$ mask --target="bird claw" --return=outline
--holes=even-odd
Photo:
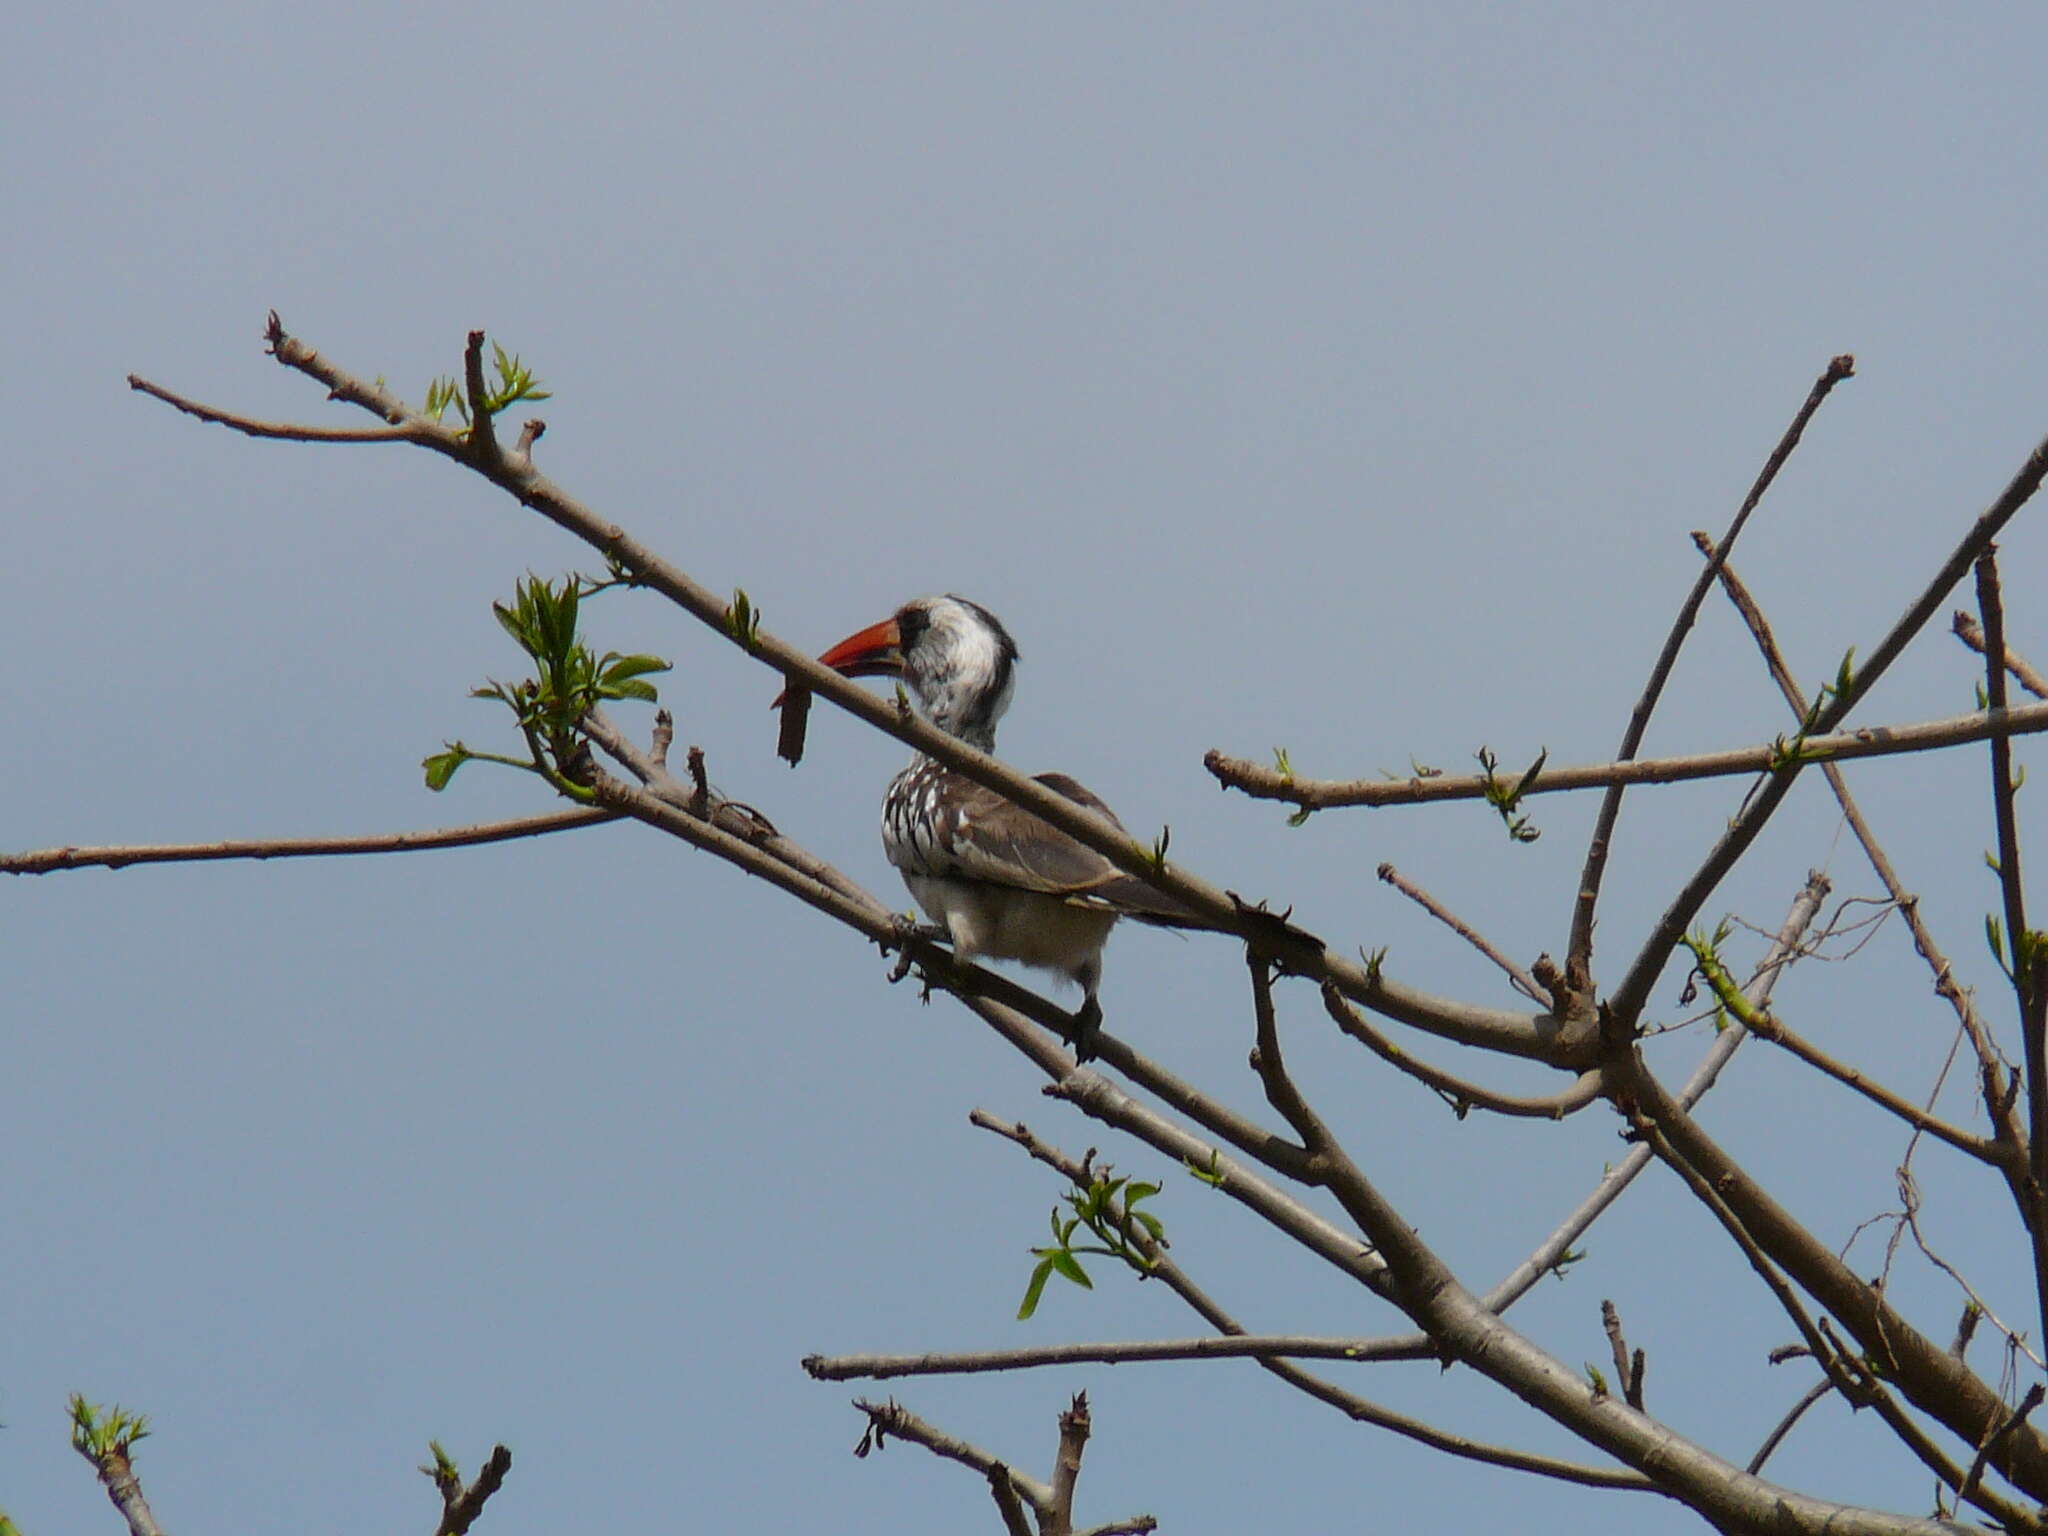
[[[895,950],[897,958],[886,978],[891,985],[899,983],[910,975],[916,963],[911,948],[917,942],[951,943],[950,931],[941,926],[919,922],[909,914],[898,913],[894,916],[892,938],[880,942],[884,953]],[[928,976],[923,978],[922,1002],[930,1003],[931,982]]]
[[[1097,1041],[1103,1017],[1103,1013],[1098,1000],[1091,994],[1074,1014],[1070,1040],[1078,1064],[1085,1064],[1095,1058]]]

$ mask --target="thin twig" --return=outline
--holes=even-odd
[[[2012,1166],[2019,1155],[2017,1148],[1954,1127],[1855,1068],[1835,1060],[1782,1022],[1770,1009],[1758,1009],[1743,1020],[1752,1035],[1772,1043],[1917,1129],[1995,1168]]]
[[[1658,1123],[1647,1115],[1638,1115],[1632,1124],[1648,1145],[1686,1184],[1695,1198],[1717,1219],[1796,1328],[1811,1353],[1846,1399],[1861,1406],[1868,1395],[1844,1367],[1838,1350],[1824,1337],[1792,1286],[1706,1175],[1685,1158],[1664,1134]]]
[[[1522,1263],[1508,1273],[1485,1295],[1484,1304],[1492,1311],[1503,1312],[1564,1260],[1571,1248],[1653,1159],[1648,1147],[1639,1143],[1607,1171],[1591,1192]],[[1784,922],[1745,987],[1745,994],[1757,1007],[1767,1004],[1790,958],[1795,956],[1827,893],[1826,880],[1813,874],[1792,901]],[[1718,1034],[1676,1096],[1676,1103],[1689,1110],[1713,1088],[1720,1074],[1747,1037],[1747,1030],[1738,1024]]]
[[[1017,1495],[1029,1504],[1042,1525],[1051,1510],[1052,1491],[1049,1486],[1031,1477],[984,1450],[928,1423],[892,1400],[879,1403],[857,1398],[853,1406],[867,1416],[868,1426],[855,1453],[863,1458],[873,1450],[882,1448],[890,1436],[921,1445],[936,1455],[972,1468],[986,1478],[994,1476],[999,1469],[1006,1475]]]
[[[1854,374],[1854,357],[1846,353],[1832,358],[1774,449],[1675,618],[1643,690],[1633,708],[1616,758],[1632,760],[1640,746],[1650,719],[1717,570],[1728,557],[1748,519],[1803,436],[1807,424],[1837,384]],[[1593,946],[1594,915],[1625,786],[1616,782],[1604,795],[1589,844],[1576,896],[1566,964],[1566,975],[1589,973]]]
[[[1257,1363],[1280,1380],[1362,1424],[1384,1429],[1455,1457],[1542,1476],[1582,1486],[1631,1491],[1655,1491],[1655,1485],[1638,1473],[1591,1467],[1553,1457],[1524,1452],[1451,1433],[1352,1393],[1278,1356],[1260,1356]],[[1196,1285],[1170,1255],[1154,1248],[1145,1248],[1151,1279],[1171,1290],[1221,1333],[1233,1337],[1246,1336],[1243,1326]],[[1087,1167],[1026,1129],[978,1110],[970,1116],[972,1122],[1012,1141],[1072,1182],[1086,1180]],[[1424,1339],[1406,1354],[1382,1353],[1379,1358],[1435,1358],[1438,1352]]]
[[[2042,1401],[2048,1390],[2038,1381],[2031,1385],[2007,1418],[1977,1450],[1958,1491],[1958,1498],[1969,1499],[1977,1485],[1987,1461]]]
[[[1743,1233],[1770,1261],[1851,1330],[1860,1346],[1882,1364],[1886,1376],[1914,1405],[1973,1444],[1989,1431],[2006,1409],[1995,1391],[1895,1310],[1885,1298],[1785,1211],[1667,1092],[1631,1049],[1617,1057],[1614,1091],[1634,1105],[1636,1122],[1654,1128],[1654,1137],[1677,1155],[1668,1161],[1704,1191],[1701,1203],[1728,1210]],[[2013,1436],[2001,1473],[2032,1495],[2048,1487],[2048,1441],[2030,1431]]]
[[[66,846],[0,856],[0,873],[31,875],[93,867],[117,869],[136,864],[202,862],[222,860],[321,857],[408,852],[480,845],[579,829],[618,820],[619,813],[602,810],[573,810],[440,830],[355,837],[235,840],[207,843],[146,845]]]
[[[340,368],[285,329],[273,311],[266,327],[268,349],[277,362],[318,382],[334,397],[410,431],[416,443],[474,471],[606,557],[640,586],[655,591],[774,671],[872,726],[990,788],[1231,933],[1269,940],[1286,930],[1269,915],[1140,848],[1122,828],[1090,809],[859,686],[756,625],[740,636],[729,622],[730,603],[567,494],[532,465],[487,452],[488,435],[446,427],[410,407],[389,390]],[[1335,979],[1349,996],[1403,1022],[1437,1031],[1459,1041],[1543,1060],[1552,1052],[1548,1034],[1524,1014],[1454,1003],[1405,986],[1304,936],[1289,943],[1288,967],[1317,979]],[[465,351],[465,371],[480,354],[480,336]]]
[[[1835,764],[1825,763],[1820,767],[1859,845],[1907,925],[1917,952],[1932,970],[1936,993],[1948,1001],[1978,1061],[1981,1096],[1998,1138],[2005,1146],[2020,1147],[2027,1141],[2009,1103],[2001,1060],[1968,992],[1955,981],[1952,967],[1921,915],[1919,898],[1905,889],[1889,859],[1848,788],[1845,776]],[[1720,573],[1723,587],[1757,644],[1795,719],[1805,719],[1809,706],[1806,695],[1793,674],[1760,607],[1732,567],[1724,564]],[[2008,1180],[2023,1213],[2033,1197],[2015,1181]],[[1709,552],[1705,534],[1694,534],[1704,553]]]
[[[1626,1341],[1617,1309],[1611,1299],[1601,1301],[1603,1328],[1609,1341],[1612,1358],[1625,1399],[1632,1408],[1643,1410],[1642,1384],[1645,1367],[1645,1355],[1641,1349],[1636,1350],[1632,1360]]]
[[[2007,641],[2003,661],[2010,675],[2037,698],[2048,699],[2048,680],[2023,657]],[[1983,631],[1975,617],[1960,608],[1952,614],[1952,630],[1964,644],[1981,655],[1988,655]]]
[[[1833,1381],[1825,1376],[1816,1382],[1796,1401],[1766,1438],[1745,1469],[1753,1475],[1759,1473],[1766,1462],[1803,1415],[1823,1397],[1835,1389]]]
[[[1883,1378],[1862,1358],[1847,1350],[1840,1350],[1844,1367],[1854,1373],[1869,1397],[1869,1402],[1891,1431],[1947,1488],[1993,1517],[2002,1533],[2042,1532],[2045,1528],[2040,1514],[1977,1484],[1967,1495],[1962,1495],[1965,1474],[1885,1387]],[[1818,1325],[1839,1350],[1830,1318],[1823,1316]]]
[[[1331,1018],[1345,1034],[1367,1046],[1388,1063],[1442,1095],[1460,1119],[1473,1107],[1512,1117],[1561,1119],[1600,1099],[1604,1079],[1600,1067],[1588,1068],[1569,1086],[1548,1095],[1522,1097],[1503,1094],[1481,1086],[1425,1062],[1402,1049],[1349,1004],[1336,988],[1326,984],[1322,989],[1323,1002]]]
[[[1330,1360],[1358,1363],[1416,1357],[1417,1350],[1383,1350],[1384,1341],[1359,1337],[1279,1334],[1202,1335],[1191,1338],[1084,1342],[966,1352],[929,1352],[913,1355],[806,1356],[800,1364],[815,1380],[885,1380],[899,1377],[987,1373],[1082,1364],[1119,1364],[1275,1357]]]
[[[1682,887],[1642,943],[1623,978],[1608,997],[1611,1012],[1624,1028],[1634,1026],[1684,930],[1694,921],[1708,897],[1756,839],[1788,795],[1807,757],[1795,751],[1791,761],[1765,781]],[[1811,737],[1824,737],[1835,731],[1885,674],[1969,570],[1976,557],[2035,494],[2048,474],[2048,439],[2037,446],[1996,499],[1961,538],[1941,566],[1844,687],[1816,710]]]
[[[1428,892],[1400,873],[1391,862],[1383,862],[1377,869],[1378,878],[1408,897],[1464,939],[1505,973],[1517,990],[1540,1007],[1554,1007],[1552,996],[1528,972],[1505,955],[1481,935],[1439,902]]]
[[[287,423],[271,422],[203,405],[131,373],[126,380],[132,389],[155,398],[206,423],[222,425],[255,438],[315,443],[399,443],[420,441],[417,433],[408,426],[394,426],[379,428],[327,428]]]
[[[1917,753],[2048,730],[2048,702],[1892,726],[1867,727],[1679,757],[1638,759],[1547,769],[1524,791],[1524,797],[1592,788],[1664,783],[1765,773],[1781,774],[1808,764]],[[1420,777],[1402,779],[1324,780],[1280,775],[1266,766],[1211,751],[1204,760],[1208,770],[1227,786],[1257,798],[1277,800],[1316,810],[1352,806],[1376,807],[1485,799],[1489,782],[1483,775]]]

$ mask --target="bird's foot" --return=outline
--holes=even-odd
[[[1089,995],[1074,1015],[1070,1039],[1077,1063],[1085,1064],[1094,1059],[1103,1016],[1099,1002],[1093,995]]]
[[[899,913],[894,916],[892,937],[880,944],[885,954],[894,949],[898,956],[886,979],[893,985],[900,982],[911,974],[917,963],[911,947],[919,942],[951,944],[951,933],[942,926],[918,922],[912,915]],[[932,990],[932,981],[928,972],[920,975],[922,986],[921,1001],[929,1003]]]

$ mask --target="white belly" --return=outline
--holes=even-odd
[[[1115,913],[1074,906],[1058,896],[904,871],[905,884],[931,920],[949,931],[956,955],[967,960],[985,957],[1010,960],[1060,973],[1092,993],[1100,974],[1102,948],[1117,918]]]

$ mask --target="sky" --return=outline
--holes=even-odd
[[[1195,873],[1278,905],[1421,987],[1507,1006],[1501,979],[1373,875],[1390,860],[1523,960],[1562,949],[1591,800],[1539,801],[1540,841],[1516,847],[1482,807],[1330,813],[1297,830],[1202,771],[1209,747],[1333,776],[1608,756],[1697,562],[1689,531],[1722,528],[1827,359],[1857,357],[1735,557],[1811,686],[1881,634],[2048,428],[2041,12],[2025,5],[1586,6],[253,6],[41,7],[0,62],[3,502],[10,532],[0,848],[403,831],[549,809],[532,779],[475,765],[436,798],[417,766],[447,738],[510,747],[471,687],[518,665],[488,609],[522,574],[594,569],[591,554],[449,463],[407,449],[252,443],[130,393],[126,374],[272,418],[360,425],[261,354],[265,311],[335,360],[416,400],[480,326],[543,376],[546,472],[714,589],[744,588],[774,633],[819,649],[921,592],[960,591],[1003,615],[1025,657],[1003,754],[1079,777]],[[889,985],[875,951],[679,843],[613,826],[543,841],[399,858],[90,871],[0,883],[9,1008],[0,1081],[0,1505],[32,1536],[112,1519],[64,1437],[69,1392],[152,1415],[138,1470],[168,1530],[417,1529],[436,1514],[416,1467],[435,1436],[470,1470],[502,1439],[517,1461],[484,1521],[494,1536],[661,1519],[700,1529],[927,1533],[997,1529],[981,1481],[908,1445],[858,1461],[857,1388],[808,1382],[801,1356],[1196,1333],[1165,1291],[1107,1271],[1013,1319],[1057,1185],[966,1118],[977,1105],[1159,1182],[1176,1258],[1259,1330],[1381,1333],[1401,1319],[1288,1253],[1178,1170],[1041,1098],[1033,1073],[960,1009]],[[871,1389],[1043,1476],[1071,1392],[1095,1405],[1081,1519],[1154,1512],[1166,1531],[1453,1529],[1691,1530],[1684,1511],[1448,1461],[1298,1400],[1243,1362],[900,1381]],[[1703,1217],[1653,1173],[1510,1318],[1564,1361],[1604,1360],[1603,1297],[1648,1351],[1650,1408],[1740,1463],[1811,1378],[1763,1359],[1791,1331]],[[1310,989],[1282,989],[1292,1059],[1364,1165],[1477,1290],[1521,1259],[1624,1150],[1604,1107],[1553,1125],[1467,1121],[1331,1034]],[[620,594],[588,614],[598,645],[672,658],[662,696],[722,787],[895,903],[874,822],[900,747],[821,709],[801,769],[774,760],[773,678],[651,595]],[[1897,1202],[1898,1130],[1752,1044],[1707,1118],[1832,1243]],[[1997,1018],[1981,753],[1863,767],[1854,781],[1945,946]],[[1243,964],[1219,942],[1137,931],[1112,941],[1103,998],[1112,1030],[1250,1110]],[[1931,1089],[1953,1032],[1894,922],[1850,959],[1795,969],[1779,996],[1793,1022],[1913,1095]],[[1599,932],[1605,984],[1741,799],[1725,782],[1630,798]],[[1786,721],[1738,623],[1708,606],[1646,747],[1675,753],[1770,739]],[[1710,908],[1773,929],[1809,867],[1850,897],[1875,891],[1815,781]],[[1930,1150],[1917,1161],[1931,1236],[2025,1330],[2028,1292],[1998,1201]],[[1832,1402],[1772,1462],[1808,1492],[1924,1512],[1931,1489]],[[1468,1373],[1362,1365],[1344,1383],[1462,1433],[1564,1454],[1570,1443]],[[1872,724],[1966,712],[1977,672],[1937,622],[1857,716]],[[2033,513],[2003,541],[2014,644],[2044,654]],[[1944,1338],[1961,1297],[1908,1253],[1893,1295]],[[1708,1043],[1696,1025],[1657,1048],[1677,1076]],[[1549,1080],[1437,1052],[1514,1090]],[[1673,970],[1651,1013],[1685,1017]]]

